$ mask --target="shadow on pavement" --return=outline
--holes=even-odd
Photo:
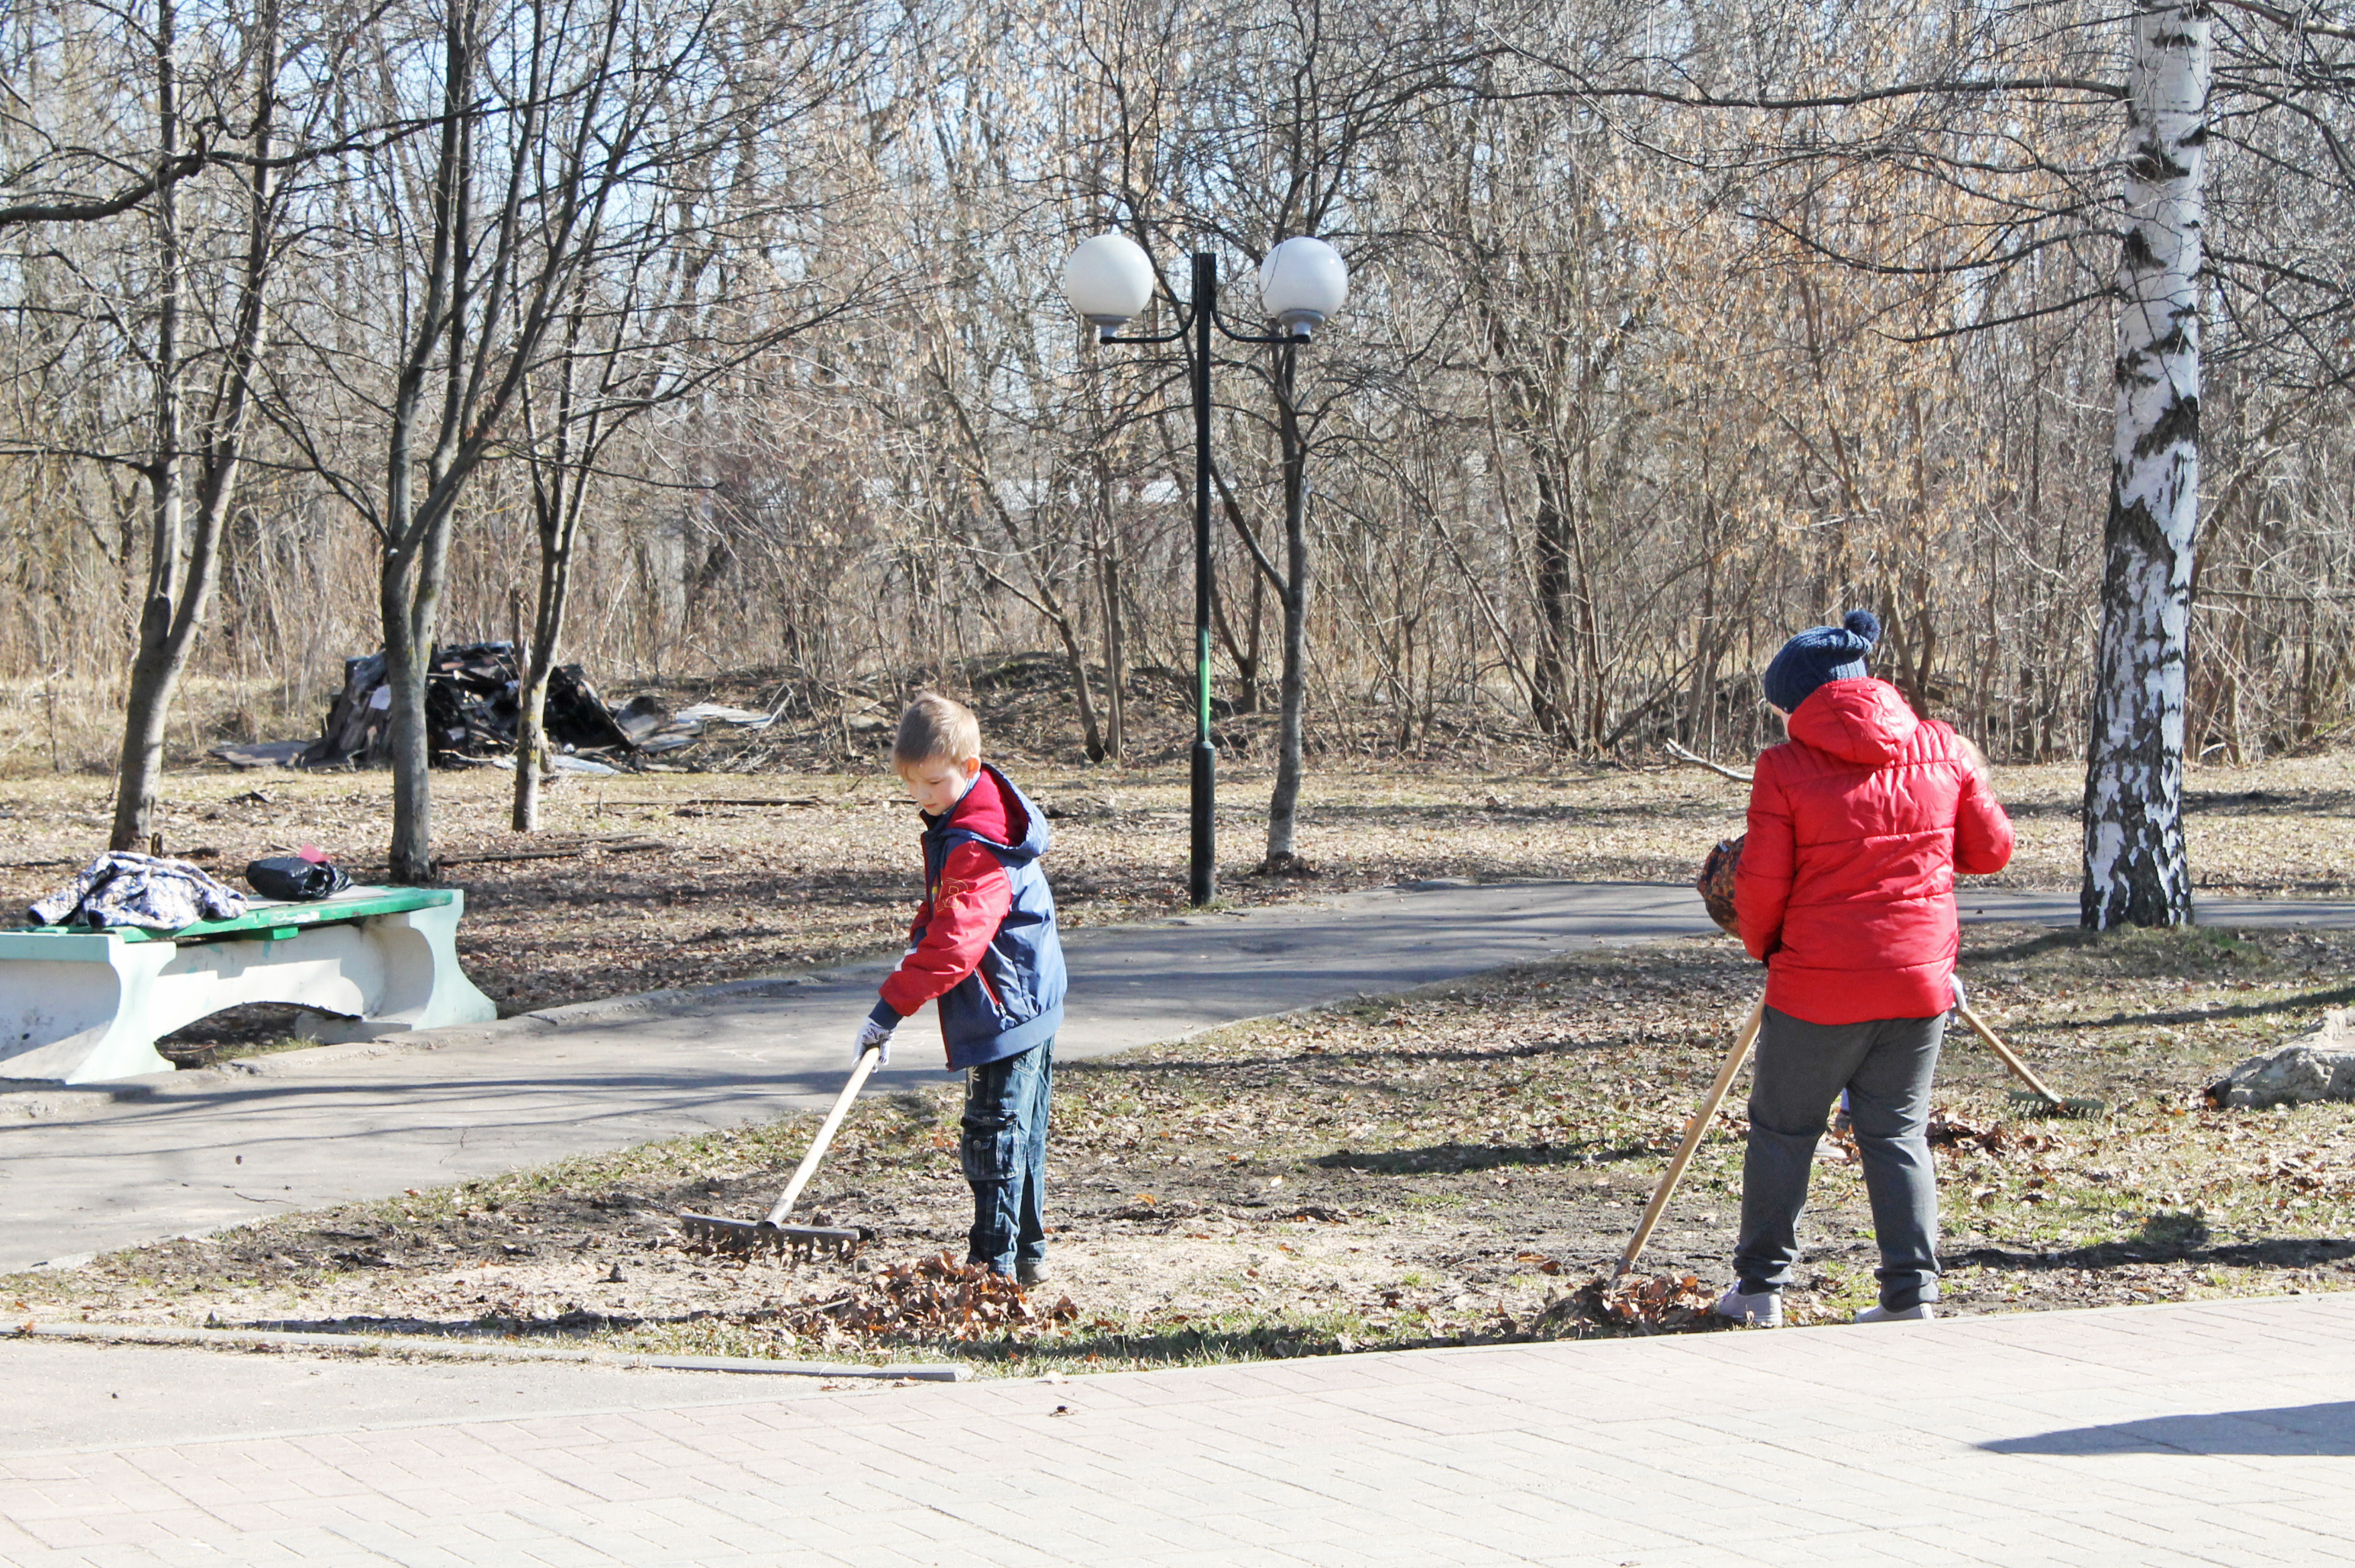
[[[2001,1454],[2075,1455],[2179,1453],[2198,1456],[2355,1456],[2355,1401],[2291,1407],[2171,1416],[2062,1430],[1980,1444],[1982,1450]]]
[[[1945,1259],[1945,1266],[1972,1265],[1997,1270],[2038,1271],[2083,1271],[2150,1263],[2303,1269],[2355,1257],[2355,1240],[2329,1237],[2278,1237],[2253,1243],[2208,1244],[2205,1235],[2176,1237],[2159,1235],[2102,1242],[2086,1246],[2045,1252],[1979,1246]]]

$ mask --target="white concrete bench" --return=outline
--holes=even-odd
[[[495,1019],[497,1008],[464,975],[453,945],[464,897],[456,890],[357,887],[327,900],[300,902],[253,900],[246,915],[172,931],[41,927],[0,932],[0,1078],[89,1083],[171,1070],[154,1046],[158,1038],[218,1011],[249,1003],[288,1003],[312,1011],[304,1028],[325,1041]]]

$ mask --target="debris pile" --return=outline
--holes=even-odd
[[[431,760],[437,766],[457,765],[512,752],[520,719],[520,678],[514,643],[486,642],[435,648],[427,665],[425,705]],[[390,760],[390,691],[386,654],[380,652],[346,660],[346,682],[330,709],[321,736],[302,753],[299,766],[378,766]],[[580,666],[570,664],[552,672],[544,716],[552,745],[619,757],[635,749],[635,742],[599,698]]]
[[[711,723],[762,730],[772,722],[772,715],[706,702],[673,713],[654,697],[642,695],[615,709],[605,705],[579,663],[553,669],[543,716],[555,766],[562,771],[611,773],[645,765],[646,759],[694,744]],[[517,645],[500,640],[436,647],[428,664],[425,700],[430,761],[436,767],[511,766],[520,722],[520,666]],[[210,754],[235,766],[371,767],[389,763],[391,692],[385,653],[346,659],[344,682],[315,740],[216,746]]]
[[[943,1253],[911,1262],[884,1266],[847,1296],[813,1309],[813,1327],[820,1315],[837,1328],[860,1336],[943,1337],[960,1340],[993,1337],[1023,1328],[1035,1328],[1073,1321],[1079,1310],[1067,1296],[1050,1307],[1032,1305],[1026,1291],[1012,1278],[994,1274],[983,1265],[962,1264]]]

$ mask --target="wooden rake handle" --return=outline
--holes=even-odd
[[[1624,1275],[1633,1267],[1739,1071],[1747,1057],[1763,1025],[1764,1004],[1763,996],[1751,1010],[1708,1093],[1685,1128],[1681,1144],[1647,1204],[1614,1274],[1614,1278]]]
[[[1959,986],[1956,990],[1956,1010],[1965,1022],[2000,1059],[2010,1072],[2055,1109],[2061,1108],[2064,1102],[2048,1087],[2017,1053],[1987,1025],[1964,998]]]
[[[767,1223],[773,1226],[782,1224],[822,1159],[841,1124],[867,1080],[880,1061],[882,1047],[874,1045],[862,1053],[849,1079],[826,1116],[811,1147],[795,1169],[786,1188],[767,1216]]]

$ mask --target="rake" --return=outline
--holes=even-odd
[[[2029,1087],[2026,1091],[2011,1091],[2014,1102],[2041,1104],[2049,1114],[2070,1117],[2089,1117],[2107,1114],[2107,1104],[2097,1099],[2082,1097],[2062,1098],[2049,1088],[2016,1052],[1993,1031],[1968,1004],[1959,975],[1952,977],[1957,1015],[1998,1056],[2008,1069]]]
[[[1709,1091],[1685,1128],[1681,1143],[1654,1192],[1612,1276],[1614,1281],[1627,1274],[1641,1253],[1756,1039],[1764,1021],[1764,1001],[1763,996],[1749,1013]]]
[[[1763,1024],[1764,1003],[1763,996],[1743,1023],[1715,1079],[1685,1129],[1680,1145],[1658,1183],[1611,1277],[1615,1280],[1625,1275],[1634,1266],[1755,1040]],[[2019,1098],[2044,1105],[2052,1114],[2078,1118],[2106,1114],[2105,1103],[2091,1098],[2064,1098],[2055,1093],[1967,1005],[1959,976],[1954,977],[1955,1007],[1965,1022],[2033,1093],[2015,1092]]]
[[[765,1216],[759,1221],[745,1221],[684,1211],[677,1217],[686,1236],[723,1252],[744,1253],[762,1252],[809,1259],[821,1250],[845,1258],[852,1254],[867,1233],[857,1227],[785,1224],[784,1221],[824,1156],[853,1102],[882,1056],[878,1045],[864,1051],[782,1195]]]

